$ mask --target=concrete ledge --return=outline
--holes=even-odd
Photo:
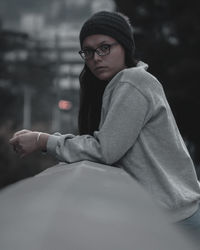
[[[167,250],[171,249],[176,250],[196,249],[189,240],[173,227],[169,225],[165,217],[146,193],[128,174],[121,169],[86,161],[72,164],[61,163],[31,178],[21,181],[6,188],[0,192],[0,249],[5,250],[98,250]]]

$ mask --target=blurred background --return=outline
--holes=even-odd
[[[49,156],[37,153],[23,159],[17,157],[8,143],[14,132],[23,128],[51,133],[56,132],[77,134],[77,116],[79,107],[79,84],[78,77],[84,64],[79,55],[79,31],[83,22],[93,13],[100,10],[116,10],[128,15],[134,27],[137,54],[137,58],[149,64],[149,72],[157,77],[163,86],[182,135],[195,164],[197,174],[200,179],[200,132],[199,109],[200,105],[199,80],[200,66],[199,62],[200,48],[200,3],[196,0],[185,1],[175,0],[60,0],[0,0],[0,7],[0,189],[10,184],[36,174],[53,165],[57,162]]]

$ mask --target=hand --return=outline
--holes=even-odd
[[[39,149],[40,147],[40,145],[37,140],[38,136],[38,132],[34,132],[29,130],[21,130],[14,134],[14,136],[10,139],[9,143],[14,146],[13,147],[16,153],[20,155],[20,157],[23,157]]]
[[[13,135],[13,138],[19,136],[19,135],[32,132],[31,130],[24,129],[22,130],[21,130],[17,132]]]

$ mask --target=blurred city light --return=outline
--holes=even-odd
[[[64,110],[70,110],[72,107],[72,103],[70,101],[64,100],[60,100],[58,104],[59,109]]]

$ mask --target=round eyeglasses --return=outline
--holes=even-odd
[[[94,53],[98,53],[96,54],[100,56],[105,56],[109,54],[110,54],[110,50],[112,46],[119,44],[117,43],[114,43],[110,44],[103,44],[95,49],[89,48],[84,48],[83,50],[79,51],[79,53],[83,60],[88,60],[92,58],[93,58],[94,54]]]

